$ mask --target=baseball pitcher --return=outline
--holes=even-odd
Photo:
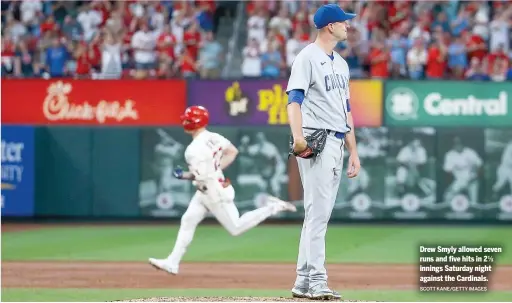
[[[342,296],[328,287],[325,265],[325,238],[327,227],[334,205],[339,187],[343,162],[344,145],[349,151],[347,174],[350,179],[358,175],[360,163],[356,147],[353,119],[350,111],[349,70],[347,63],[334,49],[337,43],[347,39],[348,20],[355,18],[355,14],[346,13],[336,4],[328,4],[320,7],[316,12],[313,19],[318,32],[315,42],[308,45],[298,54],[293,63],[287,89],[288,97],[287,109],[292,136],[291,141],[291,153],[296,157],[304,190],[304,200],[305,216],[300,240],[296,272],[297,276],[292,291],[292,297],[319,299],[338,299]]]
[[[167,258],[163,259],[150,258],[149,263],[156,268],[177,275],[180,262],[193,238],[196,227],[204,219],[208,212],[211,212],[224,228],[233,236],[237,236],[256,226],[269,217],[284,211],[296,211],[295,205],[267,195],[265,206],[240,216],[237,208],[234,202],[235,192],[229,180],[225,178],[223,172],[236,158],[238,151],[234,145],[222,135],[206,130],[209,119],[209,113],[203,106],[190,106],[181,118],[185,132],[191,135],[193,139],[185,151],[185,159],[190,170],[186,172],[179,168],[175,169],[174,176],[179,179],[190,180],[198,188],[182,218],[180,227],[174,248]]]

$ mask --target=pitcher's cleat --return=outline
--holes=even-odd
[[[310,297],[310,299],[317,300],[337,300],[341,299],[341,295],[337,292],[328,288],[326,284],[321,284],[317,286],[309,289]]]
[[[178,274],[178,266],[173,266],[168,259],[161,259],[149,258],[149,262],[154,268],[168,272],[169,274],[176,275]]]
[[[297,298],[309,298],[311,297],[308,291],[308,288],[305,288],[294,286],[291,291],[292,293],[292,297]]]

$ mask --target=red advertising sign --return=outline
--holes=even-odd
[[[175,125],[180,124],[179,117],[184,111],[186,104],[186,82],[181,80],[156,80],[152,81],[130,80],[67,80],[63,79],[49,80],[8,80],[2,79],[1,106],[1,113],[2,123],[11,124],[50,125]]]

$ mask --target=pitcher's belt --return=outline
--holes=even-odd
[[[340,132],[332,130],[326,129],[325,129],[328,134],[331,135],[332,135],[339,139],[344,139],[345,137],[345,133]],[[313,130],[320,130],[317,128],[303,127],[304,129]]]

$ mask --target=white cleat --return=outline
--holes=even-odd
[[[178,266],[172,266],[168,259],[161,259],[149,258],[149,262],[154,268],[168,272],[169,274],[176,275],[178,274]]]
[[[289,202],[284,201],[278,198],[272,196],[268,196],[267,199],[267,203],[271,203],[275,205],[276,206],[276,210],[280,212],[281,211],[285,211],[296,212],[297,210],[296,206]]]

